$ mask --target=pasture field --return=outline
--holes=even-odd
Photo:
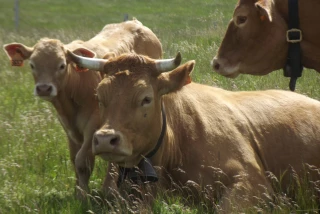
[[[28,62],[21,68],[12,67],[4,51],[0,51],[0,213],[110,213],[128,213],[132,212],[143,213],[207,213],[212,211],[198,204],[185,204],[182,198],[170,197],[165,200],[166,196],[159,194],[154,205],[150,207],[141,207],[134,205],[129,208],[124,201],[120,202],[111,208],[101,204],[102,199],[94,192],[99,190],[103,180],[107,163],[98,158],[94,172],[90,180],[90,186],[93,190],[92,198],[85,204],[81,203],[74,198],[74,190],[75,176],[70,162],[66,136],[56,117],[56,112],[50,104],[33,96],[34,84]],[[42,37],[56,38],[66,43],[76,39],[86,40],[98,33],[105,24],[123,21],[124,14],[128,14],[130,18],[135,17],[145,25],[152,29],[162,42],[164,51],[164,58],[173,57],[180,50],[184,62],[191,60],[196,60],[196,66],[192,75],[193,81],[232,90],[248,90],[281,89],[288,90],[289,79],[283,77],[281,70],[262,77],[246,76],[242,75],[235,79],[227,79],[212,72],[210,63],[218,48],[232,14],[236,0],[229,1],[221,0],[177,0],[173,1],[165,0],[111,0],[107,1],[93,0],[20,0],[20,21],[19,30],[15,30],[14,19],[14,0],[0,0],[0,45],[17,42],[32,46]],[[319,209],[315,197],[317,189],[311,188],[306,180],[305,184],[300,184],[297,192],[291,197],[280,190],[277,194],[277,204],[271,209],[266,205],[267,212],[278,213],[303,213],[311,212]],[[314,71],[305,69],[303,77],[298,80],[296,91],[316,99],[320,100],[320,75]]]

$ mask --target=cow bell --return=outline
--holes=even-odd
[[[130,180],[135,183],[141,182],[145,182],[147,181],[152,182],[156,182],[158,181],[158,177],[154,168],[149,158],[143,158],[138,165],[138,167],[136,167],[130,170],[127,175],[129,179]]]

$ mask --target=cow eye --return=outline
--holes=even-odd
[[[237,25],[239,25],[243,24],[247,21],[247,17],[245,16],[238,16],[237,19]]]
[[[99,102],[99,108],[105,107],[104,106],[104,105],[100,100]]]
[[[61,64],[59,68],[61,69],[59,70],[61,70],[65,69],[66,65],[64,64],[65,63]]]
[[[141,105],[142,106],[144,106],[150,104],[152,102],[152,98],[148,96],[147,96],[142,100]]]
[[[34,65],[30,63],[30,68],[33,69],[34,69]]]

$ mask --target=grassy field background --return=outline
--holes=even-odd
[[[123,21],[124,14],[128,14],[130,19],[135,17],[155,32],[162,42],[164,51],[164,57],[173,57],[180,50],[184,62],[191,60],[196,60],[196,66],[192,75],[193,81],[232,90],[248,90],[281,89],[288,90],[288,79],[282,76],[282,70],[263,77],[241,76],[236,79],[227,79],[212,72],[210,61],[215,54],[223,36],[227,25],[231,17],[236,0],[229,1],[219,0],[191,0],[187,1],[179,0],[172,1],[166,0],[111,0],[107,1],[95,0],[20,0],[20,20],[19,29],[15,30],[14,17],[14,0],[0,0],[0,45],[17,42],[32,46],[42,37],[56,38],[66,43],[76,39],[86,40],[98,33],[105,24]],[[96,203],[82,204],[74,198],[74,173],[70,163],[65,134],[57,119],[55,110],[50,104],[33,96],[34,85],[28,63],[22,68],[12,68],[4,51],[0,51],[0,213],[106,213],[110,211]],[[312,70],[304,70],[304,76],[297,81],[297,92],[305,94],[316,99],[320,100],[320,75]],[[155,206],[150,210],[156,213],[202,213],[202,209],[196,206],[185,206],[179,198],[165,201],[160,198]],[[106,163],[98,159],[94,173],[90,181],[91,189],[99,190],[105,174]],[[317,205],[313,203],[306,203],[311,199],[306,199],[305,205],[298,204],[296,208],[288,208],[288,210],[315,209]],[[118,207],[111,211],[116,212],[130,212]],[[302,193],[302,197],[310,197],[308,193]]]

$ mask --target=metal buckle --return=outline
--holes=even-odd
[[[294,28],[289,30],[288,30],[286,35],[287,41],[287,42],[292,43],[297,43],[302,41],[302,33],[300,29],[296,29]],[[289,34],[292,33],[299,33],[299,39],[292,39],[292,41],[289,37]]]

